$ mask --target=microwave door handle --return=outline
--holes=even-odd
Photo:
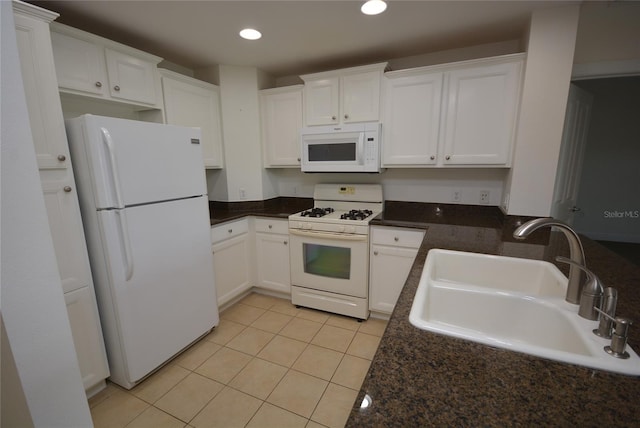
[[[361,132],[359,133],[358,144],[358,155],[357,159],[359,164],[363,165],[365,163],[364,158],[364,149],[365,143],[364,145],[365,139],[365,132]]]

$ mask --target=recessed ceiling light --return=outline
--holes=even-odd
[[[361,10],[363,14],[370,15],[376,15],[381,13],[385,11],[387,7],[386,1],[381,0],[369,0],[361,6]]]
[[[239,34],[242,38],[249,40],[256,40],[261,38],[262,34],[258,31],[254,29],[250,28],[246,28],[246,29],[241,30]]]

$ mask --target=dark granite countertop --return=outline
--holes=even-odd
[[[640,379],[586,368],[526,355],[420,330],[409,324],[408,317],[428,251],[433,248],[441,248],[545,260],[553,262],[556,255],[569,256],[566,238],[559,232],[547,233],[548,237],[532,237],[537,244],[511,242],[512,218],[496,222],[471,215],[466,224],[426,223],[427,231],[417,257],[352,410],[347,425],[351,427],[497,426],[640,426]],[[585,237],[582,237],[588,267],[596,273],[606,285],[618,288],[619,297],[617,314],[640,321],[640,268]],[[640,349],[640,328],[632,325],[628,343],[636,350]],[[395,219],[391,211],[385,210],[385,217],[379,223],[393,225]],[[368,409],[359,409],[365,393],[373,399]],[[408,215],[403,215],[399,221],[407,226],[411,223]],[[417,223],[424,225],[424,218],[416,217]],[[558,265],[565,273],[567,267]]]
[[[554,261],[556,255],[569,256],[565,235],[547,230],[536,231],[525,242],[515,242],[511,236],[516,224],[527,219],[505,216],[495,207],[445,205],[386,201],[384,213],[372,220],[371,225],[420,228],[427,229],[423,242],[347,422],[347,427],[499,426],[640,426],[640,379],[534,357],[417,329],[409,323],[408,316],[428,252],[432,247]],[[640,322],[640,268],[586,237],[581,237],[588,267],[597,274],[606,286],[617,287],[619,294],[617,313]],[[210,203],[211,225],[251,215],[281,218],[313,206],[311,198],[276,198],[265,202]],[[629,343],[635,350],[640,350],[640,326],[635,325],[630,328]],[[360,404],[366,393],[372,398],[372,405],[361,411]],[[567,266],[556,264],[566,275]]]
[[[210,221],[212,226],[214,225],[252,215],[286,219],[291,214],[313,207],[313,198],[308,198],[279,197],[262,201],[232,202],[219,202],[209,201]]]

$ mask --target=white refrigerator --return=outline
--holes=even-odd
[[[212,260],[206,184],[199,129],[89,115],[66,120],[67,130],[85,230],[112,381],[129,389],[193,342],[210,331],[219,321]]]

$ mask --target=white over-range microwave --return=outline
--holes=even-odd
[[[334,126],[322,126],[306,127],[301,130],[301,171],[306,172],[380,172],[380,146],[381,124],[377,123],[357,123]]]

